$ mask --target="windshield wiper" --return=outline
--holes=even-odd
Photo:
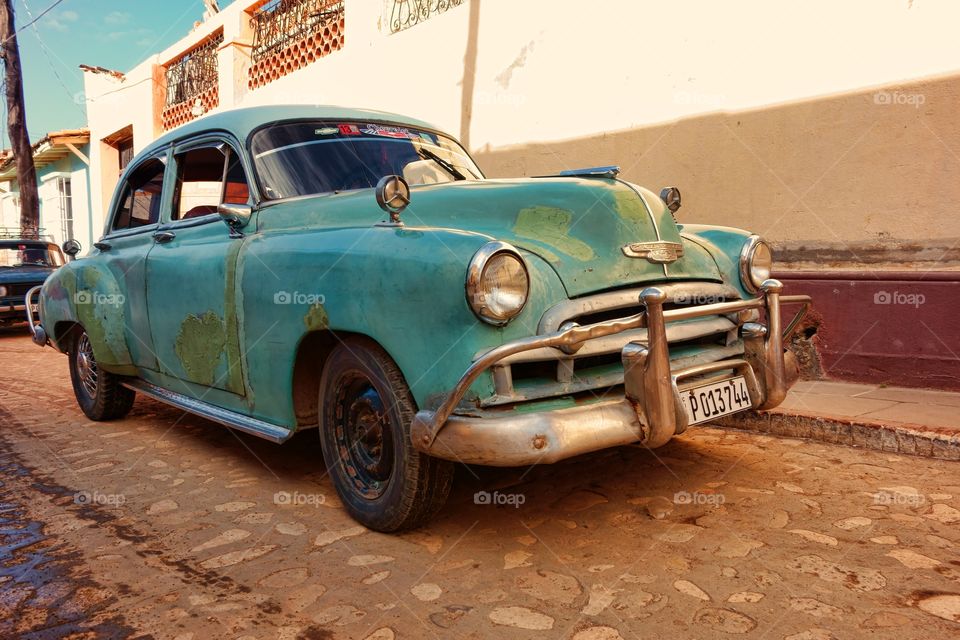
[[[422,147],[415,150],[421,158],[432,160],[438,164],[452,176],[457,180],[466,180],[467,178],[453,165],[427,149]]]

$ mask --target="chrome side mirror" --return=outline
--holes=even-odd
[[[62,244],[61,248],[64,254],[74,258],[79,254],[82,249],[81,243],[75,239],[69,239]]]
[[[239,204],[223,203],[218,206],[218,212],[221,218],[230,230],[230,237],[242,237],[240,230],[248,225],[252,216],[253,208],[250,204]]]

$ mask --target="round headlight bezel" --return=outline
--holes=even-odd
[[[771,277],[773,262],[773,253],[769,245],[759,235],[751,235],[743,247],[740,257],[740,274],[741,282],[745,289],[752,294],[758,293],[763,282]],[[757,273],[755,261],[759,251],[765,251],[769,256],[769,265],[764,272]]]
[[[530,277],[528,265],[518,250],[510,244],[499,241],[493,241],[486,244],[475,253],[468,266],[465,287],[467,303],[476,316],[485,323],[495,326],[504,326],[521,313],[529,299],[530,285]],[[504,255],[509,256],[517,261],[522,269],[525,282],[525,290],[522,303],[514,310],[505,315],[499,315],[491,312],[486,302],[487,291],[484,280],[488,266],[495,257]]]

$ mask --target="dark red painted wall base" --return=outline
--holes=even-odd
[[[900,386],[933,388],[960,391],[960,272],[888,271],[834,271],[817,272],[781,271],[773,275],[784,283],[784,294],[807,294],[813,297],[813,320],[819,323],[814,341],[826,376],[838,379]]]

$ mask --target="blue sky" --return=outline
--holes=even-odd
[[[204,9],[203,0],[65,0],[34,25],[17,32],[23,68],[27,123],[32,143],[51,130],[84,126],[86,121],[82,97],[83,79],[78,65],[83,64],[127,71],[150,55],[172,44],[188,33],[195,21],[201,19]],[[18,28],[53,4],[55,0],[13,0]],[[2,116],[2,147],[8,147],[5,107]],[[233,0],[218,0],[222,9]]]

